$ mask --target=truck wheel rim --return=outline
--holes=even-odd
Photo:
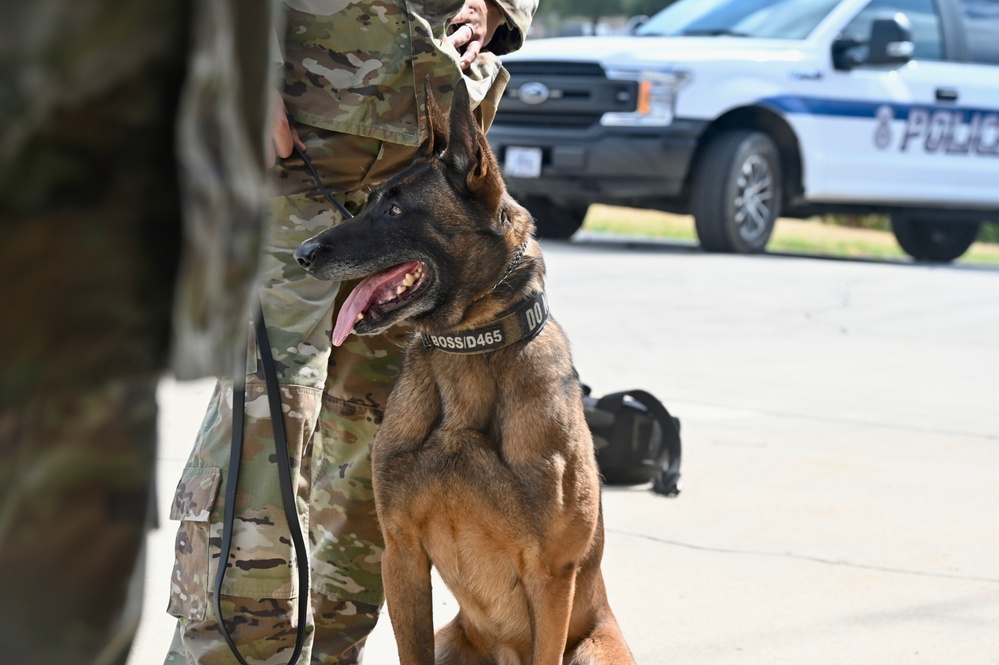
[[[739,235],[748,242],[756,241],[767,234],[773,222],[773,216],[771,203],[773,196],[773,175],[769,163],[760,155],[751,155],[742,165],[737,180],[737,194],[734,202],[735,212],[734,220]]]

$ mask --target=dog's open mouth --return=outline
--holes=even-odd
[[[349,295],[341,308],[337,318],[332,336],[332,342],[336,347],[341,344],[351,331],[375,327],[391,312],[397,310],[413,299],[425,286],[427,279],[427,273],[422,262],[415,261],[397,265],[367,277],[357,285]]]

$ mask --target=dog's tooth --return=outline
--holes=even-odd
[[[403,294],[407,289],[407,287],[403,285],[400,285],[396,290],[396,294],[397,296]]]
[[[412,273],[407,273],[403,281],[403,285],[406,287],[410,286],[416,282],[416,276]]]
[[[355,322],[362,320],[364,317],[364,316],[363,312],[359,312],[356,317]]]

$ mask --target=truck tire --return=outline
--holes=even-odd
[[[915,260],[942,263],[949,263],[964,254],[977,238],[981,224],[972,222],[949,222],[921,220],[908,214],[892,215],[891,222],[892,230],[901,248]]]
[[[568,239],[581,227],[587,213],[588,205],[580,204],[561,205],[550,199],[533,195],[520,198],[520,202],[531,213],[535,220],[535,237],[553,239]]]
[[[750,130],[728,130],[718,135],[709,143],[697,165],[692,181],[691,208],[699,241],[705,250],[715,252],[758,253],[765,249],[780,211],[781,199],[781,166],[779,152],[772,139],[766,133]]]

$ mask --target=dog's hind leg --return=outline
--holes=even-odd
[[[613,616],[601,619],[588,636],[567,653],[564,661],[565,665],[635,665],[635,660],[623,637],[620,628]]]
[[[438,630],[435,640],[436,665],[495,665],[496,661],[492,654],[480,652],[468,639],[461,622],[460,615],[449,623]]]

